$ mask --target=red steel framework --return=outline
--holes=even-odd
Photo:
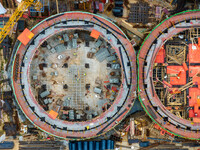
[[[175,35],[183,31],[193,28],[200,28],[200,13],[197,9],[192,11],[188,11],[182,12],[171,17],[165,20],[155,27],[152,31],[147,37],[143,43],[140,49],[139,53],[137,57],[138,69],[138,93],[139,99],[143,107],[148,114],[154,122],[160,126],[160,127],[177,136],[180,136],[185,138],[194,139],[200,139],[200,134],[199,130],[200,126],[200,123],[180,118],[168,111],[166,107],[162,103],[156,93],[153,83],[153,67],[155,62],[163,63],[163,57],[164,51],[161,50],[163,46],[167,41],[169,39]],[[173,80],[175,85],[181,84],[185,84],[185,74],[182,74],[180,78],[182,80],[178,81]],[[171,73],[170,70],[166,73]],[[169,68],[173,66],[168,66],[168,70]],[[183,67],[181,66],[175,66],[177,67]],[[180,68],[176,68],[174,70],[178,69]],[[200,56],[195,56],[198,57]]]

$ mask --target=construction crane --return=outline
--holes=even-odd
[[[22,1],[16,9],[3,28],[0,29],[0,44],[2,43],[5,38],[10,32],[13,28],[14,26],[22,16],[24,12],[29,6],[34,5],[34,6],[36,10],[40,10],[42,7],[42,6],[41,2],[36,0],[37,1],[33,0],[22,0]],[[4,59],[1,59],[0,57],[1,62],[0,63],[1,67],[0,65],[0,77],[3,78],[3,75],[2,70],[5,70],[3,69],[4,63]],[[2,100],[3,98],[3,84],[0,83],[0,92],[2,92],[2,97],[0,97]],[[2,56],[3,58],[3,55]]]
[[[22,16],[24,12],[29,6],[34,5],[34,8],[35,6],[36,10],[39,10],[42,6],[40,1],[30,0],[22,0],[22,1],[16,9],[12,15],[9,19],[5,26],[1,29],[0,34],[0,45],[4,39],[10,32],[13,28],[14,26],[17,22]]]

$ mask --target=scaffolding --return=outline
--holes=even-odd
[[[153,75],[154,84],[156,92],[162,103],[174,114],[181,118],[182,118],[186,119],[187,115],[186,110],[187,109],[182,109],[182,107],[186,107],[187,108],[188,103],[187,102],[187,90],[188,88],[193,86],[192,82],[185,85],[182,85],[178,83],[180,82],[175,82],[174,79],[178,80],[180,78],[179,75],[182,70],[183,69],[179,70],[175,69],[177,66],[181,67],[187,60],[188,51],[187,50],[188,45],[182,40],[176,37],[173,37],[173,40],[170,40],[165,44],[164,49],[166,51],[162,54],[164,55],[163,60],[164,63],[156,63],[154,64]],[[185,80],[189,81],[188,75]],[[176,67],[173,70],[172,67]],[[173,81],[173,83],[170,82]]]
[[[179,44],[175,45],[170,44],[166,45],[166,62],[170,64],[171,63],[176,63],[180,65],[185,62],[186,58],[186,45]]]

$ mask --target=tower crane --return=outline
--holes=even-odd
[[[4,39],[9,33],[17,22],[21,17],[26,9],[30,6],[33,5],[35,6],[38,11],[39,8],[39,11],[42,6],[40,1],[30,0],[22,0],[21,2],[12,15],[9,19],[5,26],[1,29],[0,34],[0,45]]]
[[[0,44],[2,43],[5,38],[10,32],[13,28],[14,26],[22,16],[24,12],[29,6],[34,5],[34,6],[36,10],[40,10],[42,6],[41,2],[36,0],[22,0],[21,2],[16,9],[3,28],[0,29]],[[3,59],[0,58],[1,62],[0,63],[1,67],[0,68],[0,77],[2,76],[3,78],[3,74],[2,72],[4,63]],[[3,99],[3,87],[1,86],[3,86],[0,82],[0,92],[2,92],[2,97],[0,97],[0,99]]]

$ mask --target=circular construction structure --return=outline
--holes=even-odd
[[[105,133],[117,125],[131,109],[136,96],[136,74],[135,53],[131,44],[123,32],[119,28],[109,21],[99,16],[92,14],[80,12],[69,12],[55,15],[42,21],[29,31],[27,28],[18,38],[20,42],[14,55],[11,75],[12,79],[12,86],[16,100],[26,117],[37,127],[47,133],[62,138],[78,139],[95,137]]]
[[[137,60],[139,65],[138,70],[138,89],[140,101],[145,110],[154,122],[155,122],[163,129],[167,130],[166,133],[172,133],[175,135],[191,139],[200,139],[200,135],[199,131],[200,125],[200,92],[199,88],[200,82],[200,63],[199,59],[200,53],[200,46],[199,48],[200,40],[199,30],[200,24],[199,11],[190,11],[186,12],[183,12],[173,16],[165,20],[156,27],[153,30],[146,38],[141,47]]]

